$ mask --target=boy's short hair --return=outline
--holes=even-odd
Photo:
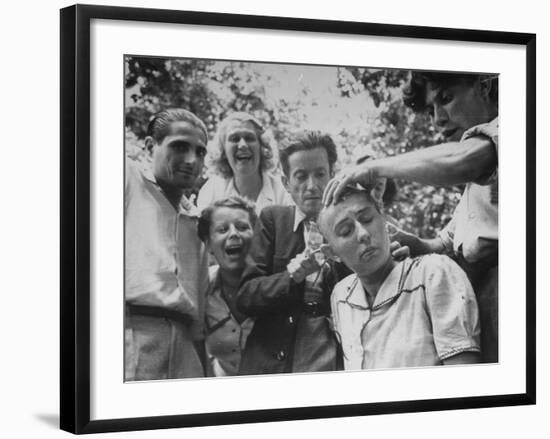
[[[331,204],[323,207],[318,216],[318,224],[321,225],[320,221],[323,216],[328,208],[335,206],[345,200],[351,196],[356,195],[361,195],[365,196],[367,200],[373,204],[379,213],[383,213],[383,208],[382,201],[374,198],[371,193],[372,188],[364,188],[357,185],[347,185],[344,189],[340,195],[337,200],[333,200]]]
[[[229,197],[217,200],[202,211],[198,221],[198,235],[201,240],[206,243],[209,237],[210,228],[211,226],[213,213],[219,208],[224,207],[240,209],[248,213],[252,227],[254,227],[257,217],[254,204],[245,198],[238,195],[234,195]]]
[[[333,201],[332,205],[336,205],[345,200],[351,196],[356,195],[364,195],[369,202],[373,203],[378,211],[382,213],[382,201],[377,199],[372,196],[372,187],[365,188],[357,184],[351,184],[347,185],[341,193],[337,200]]]

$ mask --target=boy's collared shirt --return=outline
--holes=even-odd
[[[210,281],[209,290],[207,295],[206,314],[207,333],[206,344],[212,375],[217,376],[229,376],[238,374],[242,352],[244,351],[247,338],[253,327],[254,319],[250,317],[239,323],[232,313],[223,296],[221,281],[219,274],[219,266],[212,266],[209,270]]]
[[[257,199],[254,202],[256,212],[258,216],[263,208],[270,205],[293,205],[292,199],[284,187],[279,176],[266,171],[262,172],[262,179],[263,185]],[[233,177],[226,179],[218,175],[214,175],[205,183],[199,192],[197,202],[200,211],[209,206],[214,201],[236,195],[240,195],[235,185]]]
[[[331,298],[334,326],[343,349],[345,370],[383,368],[414,367],[440,365],[443,360],[465,351],[480,352],[479,337],[480,332],[477,303],[471,286],[464,272],[447,256],[433,254],[414,259],[407,259],[397,264],[381,286],[371,308],[367,303],[366,294],[356,274],[350,275],[336,285]]]

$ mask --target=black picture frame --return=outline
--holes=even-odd
[[[61,9],[60,32],[61,109],[60,114],[61,148],[60,154],[61,176],[61,273],[60,425],[62,429],[76,434],[181,427],[352,416],[535,404],[536,399],[536,305],[535,301],[536,281],[535,167],[536,115],[536,38],[534,34],[351,22],[166,10],[79,5]],[[90,213],[90,23],[92,19],[118,20],[299,31],[472,42],[499,43],[526,46],[526,127],[527,163],[526,292],[526,359],[525,393],[489,396],[293,408],[234,412],[190,414],[122,419],[90,420]]]

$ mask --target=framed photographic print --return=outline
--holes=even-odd
[[[212,13],[76,5],[61,10],[61,429],[85,433],[531,404],[535,404],[535,35],[531,34]]]

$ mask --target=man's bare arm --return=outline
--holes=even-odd
[[[399,155],[365,163],[374,167],[376,173],[380,177],[398,178],[427,184],[444,186],[463,183],[474,182],[493,171],[497,164],[497,152],[490,139],[483,137],[474,137],[461,142],[446,143]]]
[[[445,186],[464,183],[475,182],[494,171],[497,165],[497,152],[491,140],[485,137],[473,137],[461,142],[452,142],[425,148],[391,157],[369,161],[347,169],[342,172],[327,185],[323,198],[323,203],[328,206],[333,200],[338,198],[346,186],[354,183],[358,183],[365,187],[376,184],[377,179],[381,177],[402,179],[432,185]]]

